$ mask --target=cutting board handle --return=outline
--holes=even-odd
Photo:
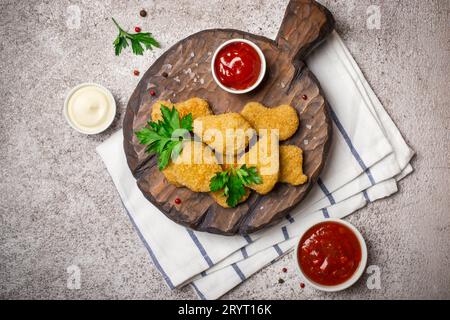
[[[309,53],[312,50],[324,40],[334,29],[335,21],[331,13],[323,6],[313,0],[290,0],[285,13],[276,41],[280,49],[288,52],[291,57],[292,61],[299,60],[303,60]]]

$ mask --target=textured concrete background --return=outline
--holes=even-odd
[[[121,127],[126,102],[139,79],[131,74],[134,67],[144,72],[163,51],[182,38],[206,28],[231,27],[274,38],[289,0],[243,0],[115,1],[1,1],[0,151],[0,298],[131,298],[190,299],[196,297],[190,288],[173,291],[167,289],[123,210],[119,197],[94,147]],[[450,157],[449,153],[450,125],[449,77],[450,71],[450,0],[388,0],[322,0],[335,15],[338,29],[375,91],[418,156],[413,162],[416,172],[400,184],[400,192],[391,198],[370,205],[349,218],[365,235],[369,248],[369,264],[379,265],[381,272],[381,290],[369,290],[366,285],[367,274],[353,288],[338,294],[320,293],[308,287],[300,289],[292,255],[265,269],[225,296],[226,299],[267,298],[283,299],[400,298],[450,298]],[[98,136],[88,137],[77,133],[66,124],[61,113],[64,98],[70,88],[84,81],[94,81],[109,87],[116,99],[119,113],[111,129]],[[120,57],[114,57],[112,42],[116,35],[110,16],[131,28],[136,25],[153,32],[164,47],[138,58],[127,52]],[[81,290],[67,289],[67,267],[76,264],[81,268]],[[370,5],[378,5],[381,11],[381,29],[366,28],[367,10]],[[140,8],[147,8],[148,18],[139,18]],[[77,10],[81,13],[79,27],[75,17]],[[281,285],[277,284],[280,276],[287,281]],[[289,268],[288,274],[282,274],[281,267]]]

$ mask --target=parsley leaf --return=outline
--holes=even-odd
[[[112,19],[114,23],[118,29],[119,33],[117,37],[113,43],[115,48],[115,55],[118,56],[121,54],[122,50],[129,46],[129,40],[131,43],[131,47],[134,54],[139,55],[143,55],[143,53],[146,49],[151,50],[155,47],[160,48],[160,43],[152,37],[151,33],[145,32],[140,32],[133,34],[127,32],[122,29],[113,17]]]
[[[223,171],[223,172],[216,173],[216,175],[211,178],[210,183],[210,189],[213,193],[214,192],[224,189],[225,186],[228,182],[228,173],[227,171]]]
[[[158,164],[159,170],[163,170],[168,164],[171,158],[175,159],[180,153],[187,135],[192,131],[192,114],[189,114],[180,120],[178,111],[174,107],[171,109],[163,105],[161,105],[162,120],[156,121],[158,122],[149,121],[145,127],[135,133],[136,136],[141,144],[147,145],[146,152],[158,155]]]
[[[210,190],[214,192],[222,190],[224,191],[223,195],[227,197],[227,204],[231,207],[236,207],[240,200],[245,196],[246,192],[245,187],[254,184],[261,184],[262,180],[261,176],[257,172],[256,167],[252,167],[248,168],[245,164],[238,169],[231,167],[225,171],[219,172],[211,178],[210,183]]]

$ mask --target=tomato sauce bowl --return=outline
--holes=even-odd
[[[306,283],[319,290],[329,292],[337,292],[348,288],[354,284],[362,275],[366,267],[367,261],[367,247],[364,239],[360,232],[351,224],[343,220],[337,219],[327,219],[308,225],[300,235],[295,250],[296,264],[299,271]]]
[[[212,57],[211,64],[211,70],[214,80],[221,89],[233,94],[240,94],[247,93],[253,90],[260,84],[264,77],[266,70],[266,61],[262,50],[254,43],[248,40],[239,38],[229,40],[220,45],[216,50]]]

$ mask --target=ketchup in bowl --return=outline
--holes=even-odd
[[[360,265],[362,258],[362,250],[360,242],[354,231],[342,223],[333,221],[318,223],[307,230],[300,240],[297,251],[297,259],[302,272],[310,280],[322,286],[336,286],[342,284],[351,278],[355,273]]]
[[[244,90],[253,86],[258,80],[260,76],[262,63],[258,52],[248,43],[241,41],[236,41],[225,45],[225,46],[218,51],[213,62],[213,66],[216,78],[224,86],[236,90]]]

